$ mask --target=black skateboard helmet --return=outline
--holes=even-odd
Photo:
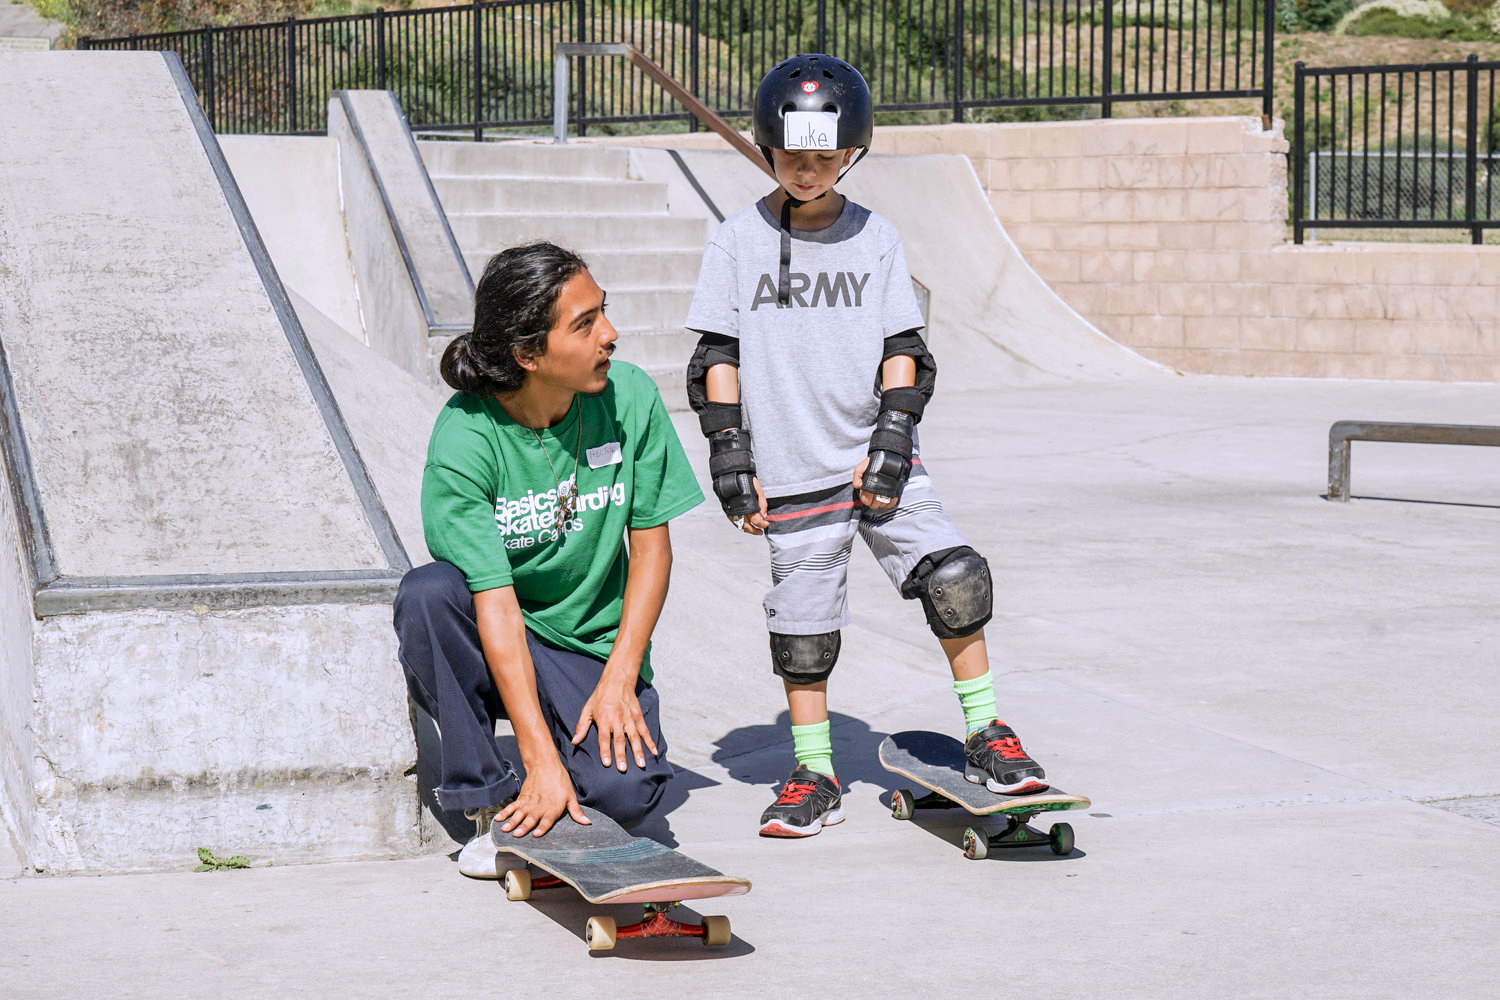
[[[794,56],[778,64],[767,73],[757,89],[753,122],[753,140],[769,158],[769,149],[787,149],[785,116],[789,112],[831,112],[838,117],[835,149],[869,148],[873,131],[873,104],[869,87],[860,73],[846,61],[826,54],[815,53]]]
[[[869,87],[860,73],[846,61],[823,53],[797,55],[774,66],[757,88],[752,129],[753,139],[769,164],[774,168],[772,149],[860,150],[858,154],[839,176],[839,180],[868,153],[873,131],[873,104]],[[777,303],[784,307],[790,303],[791,209],[805,205],[788,191],[780,214],[780,262]]]

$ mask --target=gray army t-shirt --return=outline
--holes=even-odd
[[[849,482],[854,468],[865,458],[878,409],[879,371],[886,337],[923,326],[899,235],[890,221],[847,199],[838,220],[824,230],[793,230],[788,307],[776,304],[780,256],[780,223],[760,201],[724,221],[709,240],[686,326],[691,330],[725,335],[739,340],[741,402],[746,426],[751,432],[758,476],[767,496],[791,496]]]

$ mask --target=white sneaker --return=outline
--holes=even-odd
[[[496,880],[503,878],[506,871],[514,865],[506,863],[512,856],[501,859],[491,837],[491,826],[493,818],[502,806],[492,806],[464,812],[466,817],[475,821],[476,831],[474,836],[461,850],[458,859],[458,867],[461,874],[476,879]]]

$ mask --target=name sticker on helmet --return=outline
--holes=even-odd
[[[789,111],[784,115],[785,133],[785,150],[825,149],[834,151],[837,147],[838,114],[830,112],[807,112]]]

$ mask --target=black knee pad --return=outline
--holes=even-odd
[[[840,631],[814,635],[785,635],[771,632],[770,641],[774,672],[790,683],[796,685],[809,685],[825,680],[833,670],[838,658],[841,642]]]
[[[919,561],[900,588],[903,598],[920,600],[932,631],[941,639],[963,638],[978,631],[991,619],[993,611],[992,580],[986,560],[970,547],[961,546],[928,554]]]

